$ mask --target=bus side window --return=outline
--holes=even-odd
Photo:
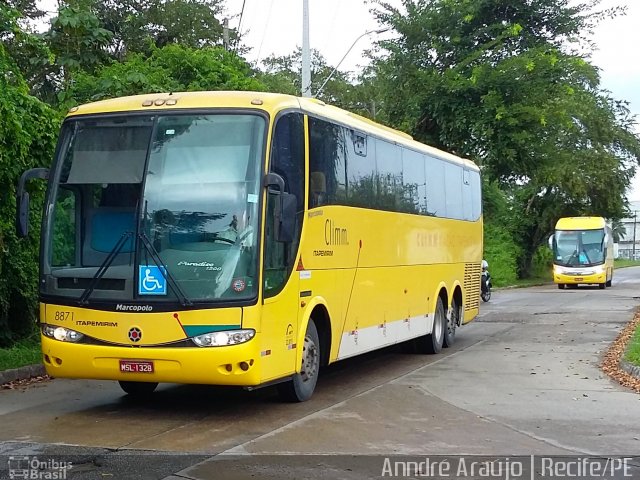
[[[285,192],[295,194],[297,203],[297,219],[293,243],[276,242],[273,229],[275,211],[274,206],[275,194],[267,194],[267,209],[265,223],[265,241],[264,264],[264,297],[274,296],[282,290],[293,268],[298,248],[304,209],[304,181],[305,177],[304,162],[304,126],[302,113],[288,113],[277,119],[273,136],[270,164],[270,171],[281,175],[285,182]]]

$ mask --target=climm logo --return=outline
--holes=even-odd
[[[347,229],[337,226],[333,220],[327,219],[325,222],[325,229],[324,233],[326,245],[348,245],[348,233]]]

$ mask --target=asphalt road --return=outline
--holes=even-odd
[[[407,353],[396,347],[338,363],[323,372],[312,400],[302,404],[282,404],[271,387],[252,392],[232,388],[162,385],[148,403],[130,401],[113,382],[56,380],[35,384],[21,390],[0,390],[0,478],[7,476],[20,459],[55,459],[59,462],[72,462],[65,478],[379,478],[387,456],[464,455],[512,456],[546,455],[579,456],[639,455],[640,451],[640,396],[615,384],[598,369],[602,354],[623,326],[631,319],[640,299],[640,268],[617,269],[611,289],[586,288],[559,290],[553,286],[496,291],[475,322],[459,330],[455,347],[433,357]],[[640,478],[640,461],[637,457],[629,466],[634,478]],[[60,470],[60,464],[40,465],[45,470]]]

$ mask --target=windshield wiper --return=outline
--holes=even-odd
[[[114,246],[100,266],[94,275],[89,285],[80,296],[79,301],[82,304],[87,304],[88,299],[101,279],[104,275],[124,246],[125,244],[133,235],[133,231],[129,231],[123,233],[118,241]]]
[[[186,295],[180,286],[167,268],[159,268],[159,270],[166,280],[167,280],[170,287],[178,298],[182,306],[191,306],[192,302]],[[163,266],[163,264],[158,252],[148,238],[145,233],[139,233],[137,237],[141,240],[144,247],[158,267]]]
[[[79,298],[79,302],[85,306],[88,302],[89,298],[95,289],[97,285],[122,249],[128,240],[134,235],[132,231],[124,232],[100,266],[92,278],[91,282]],[[178,298],[182,306],[192,306],[191,300],[187,297],[182,289],[175,279],[167,269],[158,268],[167,281],[170,287]],[[158,253],[145,234],[138,234],[138,238],[142,241],[142,244],[151,257],[158,267],[163,265]]]

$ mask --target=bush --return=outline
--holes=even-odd
[[[536,278],[545,278],[551,280],[552,278],[552,273],[553,255],[551,249],[547,245],[543,245],[538,247],[533,256],[532,263],[532,275]]]
[[[518,277],[517,272],[517,264],[520,253],[520,248],[516,243],[508,229],[502,225],[497,225],[487,221],[484,226],[484,258],[488,262],[492,280],[493,286],[503,286],[513,284]]]
[[[37,302],[39,235],[39,214],[31,214],[32,233],[28,239],[20,240],[16,236],[14,223],[16,208],[15,196],[18,179],[25,170],[37,166],[48,166],[53,155],[60,118],[51,108],[31,95],[14,65],[0,43],[0,72],[6,72],[0,76],[0,346],[7,345],[17,338],[30,335],[37,317]],[[33,182],[29,189],[33,206],[41,206],[45,188],[44,182]]]

